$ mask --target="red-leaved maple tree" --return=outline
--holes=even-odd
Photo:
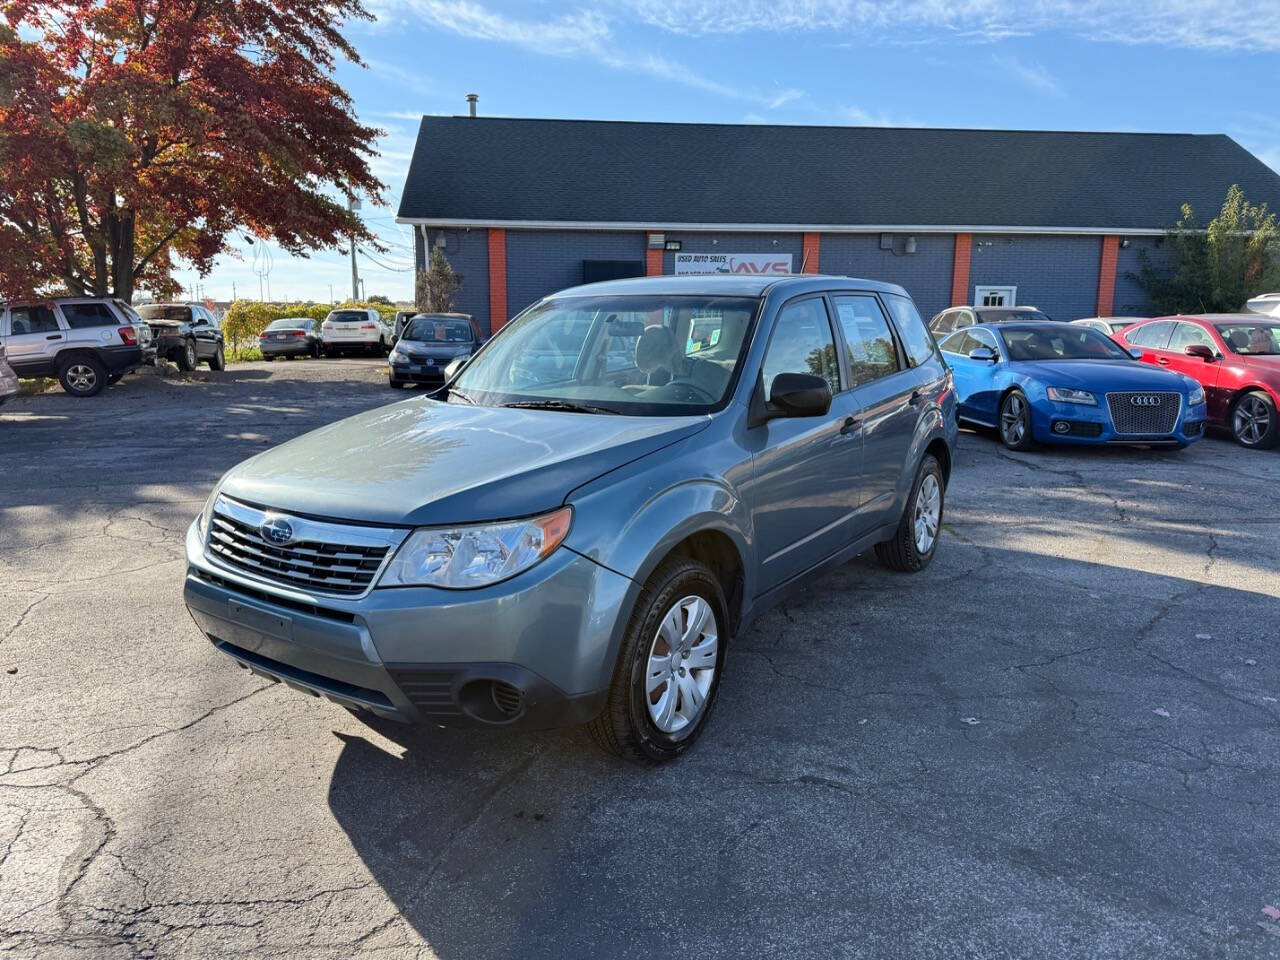
[[[131,298],[138,286],[162,296],[176,291],[167,271],[174,253],[204,273],[240,230],[274,240],[292,254],[334,245],[351,234],[372,242],[365,228],[346,208],[346,199],[359,193],[379,198],[383,186],[368,168],[373,142],[382,131],[358,123],[349,97],[332,77],[338,58],[361,62],[340,29],[348,21],[370,18],[360,0],[0,0],[0,296],[17,297],[63,287],[73,294]]]

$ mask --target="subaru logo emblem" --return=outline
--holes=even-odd
[[[292,526],[287,520],[281,517],[270,517],[260,526],[259,531],[264,540],[276,545],[285,545],[292,541],[294,533]]]
[[[1161,405],[1162,399],[1157,396],[1148,394],[1146,395],[1135,395],[1130,398],[1130,403],[1135,406],[1144,407],[1153,407]]]

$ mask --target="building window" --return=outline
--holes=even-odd
[[[991,307],[1011,307],[1016,305],[1016,286],[988,286],[975,286],[974,306]]]

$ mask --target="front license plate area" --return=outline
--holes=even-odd
[[[293,622],[290,618],[234,600],[228,600],[228,618],[234,623],[239,624],[271,637],[292,641],[293,629]]]

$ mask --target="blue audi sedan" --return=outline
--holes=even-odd
[[[996,429],[1008,448],[1022,451],[1040,443],[1168,445],[1184,447],[1203,436],[1206,417],[1205,393],[1201,385],[1190,377],[1141,363],[1114,341],[1087,327],[1058,322],[1010,322],[970,326],[943,339],[939,346],[953,371],[959,421]]]

